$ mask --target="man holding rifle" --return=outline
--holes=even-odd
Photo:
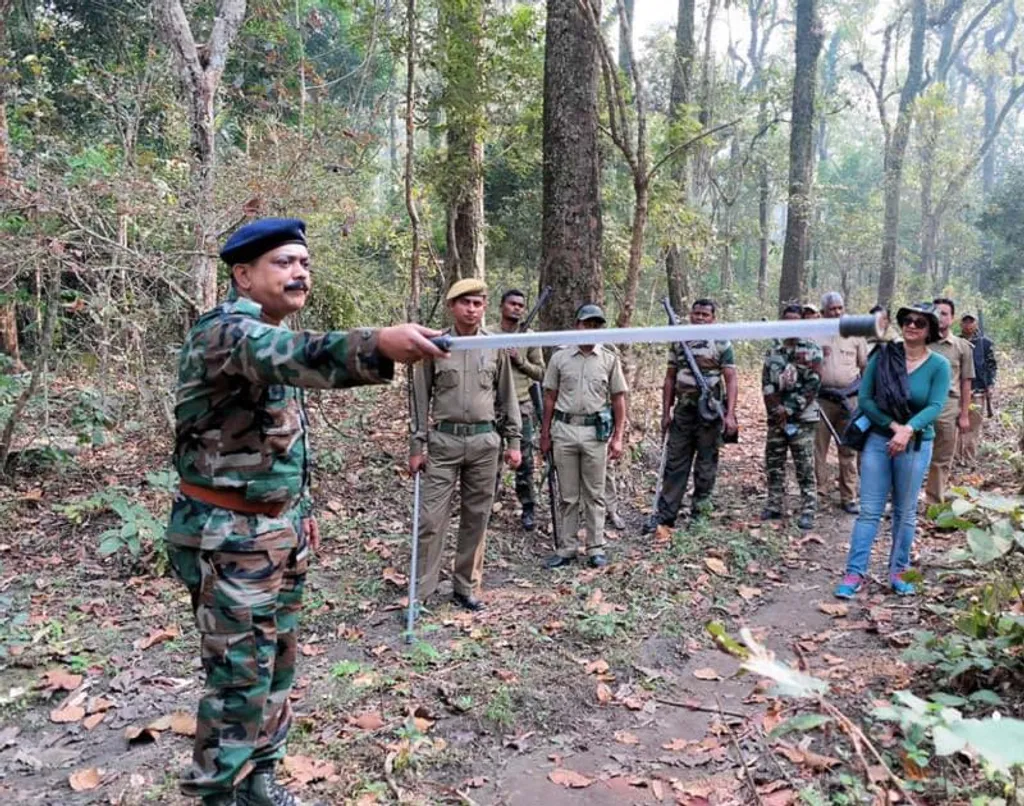
[[[980,311],[977,320],[972,313],[965,313],[961,318],[961,336],[972,345],[975,374],[972,384],[972,399],[968,413],[970,427],[968,431],[962,434],[958,446],[959,460],[972,465],[977,459],[977,451],[983,419],[982,407],[984,406],[986,415],[992,418],[991,390],[996,381],[997,369],[993,342],[984,335]]]
[[[734,440],[738,432],[736,417],[737,377],[732,346],[730,341],[701,340],[672,345],[663,387],[662,433],[669,432],[662,492],[658,500],[657,510],[644,525],[644,533],[654,532],[658,525],[674,526],[687,486],[692,466],[694,479],[692,513],[695,517],[709,512],[717,473],[719,449],[724,439]],[[712,299],[697,299],[691,306],[690,323],[694,325],[714,324],[716,317],[716,305]],[[723,385],[725,401],[722,409]]]
[[[511,363],[515,388],[522,424],[521,453],[523,458],[515,474],[515,490],[522,508],[521,523],[526,532],[535,529],[535,509],[533,475],[534,465],[533,446],[534,418],[540,416],[540,412],[535,410],[531,398],[531,386],[543,381],[545,368],[541,348],[532,347],[521,351],[512,348],[506,351]],[[506,332],[520,332],[528,330],[529,324],[551,293],[547,288],[525,319],[526,305],[525,293],[517,289],[509,289],[502,295],[500,311],[501,315],[501,331]]]

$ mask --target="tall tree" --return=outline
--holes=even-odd
[[[601,267],[602,218],[600,199],[600,159],[598,143],[598,65],[597,40],[591,34],[589,22],[580,9],[577,0],[548,0],[545,42],[543,131],[543,185],[540,287],[550,285],[554,290],[552,301],[540,311],[541,324],[546,329],[571,328],[573,311],[581,302],[603,302]],[[586,0],[597,15],[600,9],[598,0]]]
[[[196,303],[202,311],[214,306],[217,297],[216,273],[217,231],[214,221],[214,205],[216,110],[216,98],[230,48],[243,22],[246,10],[246,0],[217,0],[208,42],[197,44],[191,25],[180,0],[154,0],[154,9],[159,30],[172,55],[184,92],[190,127],[191,165],[191,200],[195,216],[195,254],[192,264],[192,291]]]
[[[678,132],[687,118],[692,97],[693,68],[695,59],[695,0],[679,0],[670,88],[669,119],[674,129]],[[665,263],[669,296],[673,309],[680,313],[684,308],[684,302],[690,295],[689,270],[689,253],[675,240],[668,245],[665,254]],[[677,157],[671,173],[677,187],[678,204],[682,209],[690,205],[687,153],[684,149]]]
[[[0,0],[0,200],[4,199],[11,190],[10,183],[10,144],[7,113],[7,88],[12,84],[4,74],[9,70],[8,61],[7,25],[13,9],[13,0]],[[20,371],[24,369],[20,356],[20,344],[17,326],[17,310],[15,300],[4,297],[0,301],[0,350],[11,359],[13,371]]]
[[[896,279],[899,222],[904,161],[916,99],[928,83],[923,74],[925,42],[928,23],[927,0],[911,0],[911,32],[906,73],[900,90],[895,126],[891,123],[887,106],[890,92],[886,86],[886,78],[893,52],[893,37],[905,13],[901,12],[898,20],[886,27],[883,36],[883,51],[879,75],[877,81],[872,78],[862,63],[855,64],[851,69],[863,75],[874,95],[884,135],[884,218],[878,294],[878,303],[888,305],[892,299]]]
[[[633,53],[632,36],[635,0],[621,0],[624,13],[624,19],[620,19],[619,28],[618,61],[619,68],[624,74],[629,75],[633,65]]]
[[[447,158],[445,183],[447,234],[445,269],[448,282],[467,277],[483,277],[485,252],[483,144],[486,119],[483,72],[484,0],[440,0],[439,9],[441,93],[441,105],[445,111]]]
[[[786,234],[779,291],[779,309],[787,302],[800,299],[803,295],[805,283],[805,267],[808,254],[813,158],[815,91],[818,59],[824,38],[815,0],[796,0],[795,66],[791,120],[789,188]]]

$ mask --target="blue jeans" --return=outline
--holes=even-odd
[[[872,550],[886,502],[891,491],[893,503],[892,524],[893,542],[889,560],[889,575],[897,574],[909,568],[911,548],[916,530],[918,496],[932,456],[933,440],[923,441],[915,452],[913,439],[907,450],[893,458],[889,457],[887,450],[888,438],[871,432],[862,453],[860,479],[860,512],[852,533],[846,569],[846,573],[866,576]]]

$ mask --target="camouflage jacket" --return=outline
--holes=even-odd
[[[296,331],[262,322],[259,304],[232,294],[227,301],[202,316],[190,331],[180,352],[176,401],[175,466],[182,480],[205,487],[235,489],[254,502],[297,502],[308,494],[310,469],[307,416],[301,387],[332,388],[387,382],[393,375],[393,363],[378,353],[376,329],[324,332]]]
[[[817,343],[803,338],[776,343],[765,356],[762,377],[763,394],[766,410],[771,414],[780,406],[784,408],[789,422],[813,422],[819,419],[817,395],[821,385],[820,371],[823,360],[823,351]]]

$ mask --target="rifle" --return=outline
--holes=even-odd
[[[724,420],[721,401],[715,396],[699,368],[688,344],[684,341],[675,342],[682,352],[700,391],[700,397],[698,401],[698,413],[705,422],[712,423]],[[662,302],[669,319],[671,325],[675,326],[679,324],[679,320],[671,305],[669,298],[665,297]],[[723,441],[727,443],[733,443],[738,442],[738,433],[725,433]]]
[[[552,533],[556,550],[559,546],[559,535],[557,481],[557,474],[551,451],[545,454],[544,459],[548,466],[547,479],[548,496],[551,515]],[[542,419],[543,413],[543,401],[540,383],[533,383],[530,388],[530,396],[535,409]]]
[[[983,319],[983,312],[979,307],[978,316],[978,345],[981,349],[982,357],[982,371],[984,375],[982,382],[983,393],[986,409],[986,416],[991,419],[994,416],[991,402],[991,394],[988,376],[987,358],[985,348],[985,341]],[[975,359],[976,371],[978,362]]]
[[[819,415],[821,419],[825,424],[828,430],[834,439],[836,444],[837,448],[842,448],[843,446],[842,440],[836,429],[824,412],[824,411],[819,408]]]

